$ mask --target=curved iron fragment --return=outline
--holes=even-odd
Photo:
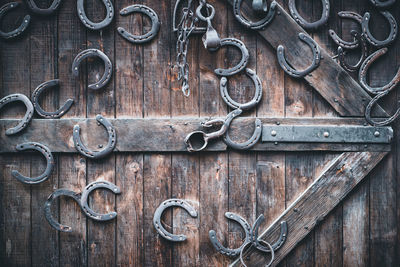
[[[270,252],[270,248],[264,246],[260,244],[261,239],[260,241],[258,238],[258,231],[261,224],[264,220],[265,220],[264,215],[260,215],[257,219],[252,227],[251,236],[251,241],[256,248],[261,251],[266,252]],[[284,243],[286,241],[287,233],[287,225],[286,221],[282,221],[281,224],[281,228],[280,235],[277,241],[273,244],[272,245],[273,250],[275,251],[279,249]]]
[[[173,242],[182,242],[186,240],[188,238],[184,235],[177,235],[169,233],[163,226],[161,222],[161,218],[163,213],[167,208],[172,207],[180,207],[187,211],[191,217],[196,218],[197,216],[197,212],[187,201],[180,199],[168,199],[161,203],[154,213],[153,222],[153,224],[156,230],[160,235],[161,236],[166,239]]]
[[[305,29],[310,30],[315,30],[321,27],[326,24],[329,18],[330,8],[330,1],[328,0],[321,0],[322,4],[322,14],[321,18],[317,21],[313,22],[309,22],[304,19],[299,13],[297,10],[296,5],[296,1],[294,0],[289,0],[288,3],[290,13],[296,22]]]
[[[240,62],[235,66],[231,68],[226,69],[218,68],[214,70],[215,74],[222,76],[231,76],[238,73],[244,69],[245,69],[248,63],[249,59],[249,53],[247,48],[243,42],[235,38],[223,38],[225,39],[221,39],[221,47],[224,46],[233,46],[238,48],[241,52],[242,56]]]
[[[32,95],[32,102],[35,109],[37,113],[38,114],[42,117],[47,118],[58,118],[63,116],[71,107],[73,103],[73,99],[68,99],[60,108],[53,112],[48,112],[42,109],[42,108],[39,103],[39,99],[42,92],[47,89],[56,86],[58,86],[60,82],[58,79],[54,79],[56,80],[51,80],[43,83],[38,86],[34,91]]]
[[[85,12],[84,4],[84,0],[77,0],[77,9],[78,15],[81,21],[84,25],[86,27],[89,29],[94,30],[99,30],[104,28],[109,25],[112,21],[114,16],[114,8],[112,2],[109,0],[102,0],[103,4],[105,5],[106,11],[106,16],[103,21],[97,23],[90,21]]]
[[[73,139],[75,147],[76,148],[78,152],[87,157],[93,159],[97,159],[105,157],[113,151],[116,145],[116,141],[117,137],[115,129],[112,125],[107,119],[100,115],[96,115],[96,120],[107,130],[108,136],[108,142],[104,149],[100,151],[93,151],[87,148],[82,142],[80,136],[80,127],[79,125],[75,125],[73,129]]]
[[[277,10],[277,2],[275,1],[272,2],[268,11],[266,9],[265,12],[267,12],[267,13],[264,18],[258,21],[254,22],[253,22],[249,20],[243,16],[241,11],[241,7],[243,0],[234,0],[233,5],[233,10],[235,18],[244,26],[251,29],[256,30],[260,30],[264,28],[269,24],[270,24],[275,17]],[[265,3],[265,6],[267,6],[267,3]]]
[[[158,16],[156,12],[152,9],[144,5],[137,4],[133,5],[123,8],[120,12],[120,16],[125,16],[134,13],[142,13],[148,16],[151,20],[152,26],[150,31],[142,35],[134,35],[130,33],[122,27],[118,27],[117,31],[123,38],[132,43],[138,44],[148,42],[155,38],[158,33],[160,28],[160,24]]]
[[[265,265],[264,266],[264,267],[268,267],[271,266],[275,258],[275,255],[274,250],[271,245],[267,242],[263,240],[260,240],[260,241],[265,247],[269,247],[269,250],[271,254],[271,258],[269,262]],[[244,260],[243,255],[243,251],[244,251],[248,248],[246,247],[250,247],[254,244],[251,242],[247,242],[242,248],[240,252],[240,254],[239,258],[241,262],[244,267],[248,267],[247,266]]]
[[[399,117],[400,113],[400,108],[398,108],[394,115],[386,119],[377,121],[372,118],[371,116],[371,112],[372,108],[378,101],[379,100],[389,94],[390,90],[386,90],[386,91],[381,92],[374,97],[369,103],[366,108],[365,115],[366,119],[368,123],[374,126],[385,126],[391,123],[397,119]]]
[[[9,32],[5,32],[0,30],[0,37],[6,39],[11,39],[16,37],[20,35],[26,30],[29,25],[31,19],[30,15],[25,15],[20,26],[16,29]],[[16,2],[10,2],[0,7],[0,22],[2,19],[8,11],[14,9],[18,7],[20,3]]]
[[[12,170],[12,175],[18,180],[23,183],[28,184],[38,184],[46,180],[50,177],[52,172],[55,165],[54,157],[53,156],[49,148],[42,144],[34,142],[29,142],[21,144],[20,144],[16,146],[17,151],[34,150],[40,152],[45,157],[46,161],[46,168],[44,172],[40,175],[36,177],[28,177],[21,174],[16,170]]]
[[[75,58],[72,65],[72,71],[75,76],[79,76],[79,67],[81,62],[85,59],[89,57],[94,57],[94,56],[98,57],[103,60],[104,64],[104,73],[101,79],[97,82],[93,84],[88,85],[89,88],[95,90],[99,89],[103,87],[108,83],[111,78],[112,74],[112,64],[109,58],[101,51],[97,49],[88,49],[79,53]]]
[[[389,91],[393,89],[400,81],[400,66],[394,78],[387,84],[383,86],[379,87],[372,87],[368,85],[367,80],[367,74],[368,70],[373,63],[374,62],[380,57],[387,53],[388,49],[387,48],[383,48],[375,52],[365,59],[365,60],[361,66],[359,72],[359,80],[364,89],[366,89],[369,93],[376,94],[386,91]]]
[[[369,24],[370,18],[371,16],[369,12],[366,12],[363,17],[362,24],[362,30],[365,37],[368,42],[372,45],[376,47],[382,47],[387,46],[395,41],[396,37],[397,37],[398,27],[396,20],[390,12],[386,11],[381,11],[380,13],[387,19],[390,26],[390,32],[388,36],[385,40],[379,40],[374,37],[371,32],[369,28]]]
[[[255,145],[260,139],[262,135],[262,123],[260,119],[256,119],[255,122],[255,127],[254,131],[252,135],[247,141],[239,143],[234,141],[229,137],[228,132],[226,132],[223,138],[224,143],[229,147],[230,147],[237,150],[245,150],[249,149]]]
[[[12,94],[5,97],[0,100],[0,109],[4,107],[7,104],[13,102],[19,101],[23,102],[26,107],[26,112],[24,116],[18,124],[18,125],[7,130],[6,130],[5,134],[9,136],[10,135],[16,134],[20,132],[27,127],[32,118],[34,109],[32,104],[28,97],[22,94]]]
[[[321,58],[321,54],[320,49],[317,43],[309,36],[303,33],[299,33],[298,37],[302,41],[306,43],[312,50],[313,56],[313,60],[310,66],[304,70],[300,71],[298,71],[290,66],[288,63],[286,59],[284,46],[280,45],[279,45],[277,49],[277,53],[278,61],[283,70],[289,75],[296,78],[300,78],[304,77],[309,74],[313,71],[319,66]]]
[[[341,47],[348,49],[354,49],[359,47],[359,40],[355,37],[353,41],[346,41],[342,39],[338,36],[334,30],[330,29],[329,31],[329,35],[336,44]],[[337,13],[340,18],[351,19],[359,23],[360,27],[362,24],[363,17],[357,13],[350,11],[342,11]]]
[[[343,48],[341,47],[338,48],[338,56],[340,64],[344,69],[350,72],[354,72],[358,70],[364,61],[368,56],[368,48],[367,43],[365,39],[362,34],[361,34],[356,31],[352,30],[351,33],[358,41],[361,45],[361,56],[359,60],[355,65],[351,65],[346,62],[345,58],[345,54]]]
[[[34,0],[26,0],[27,4],[31,11],[37,14],[42,15],[48,15],[52,14],[57,11],[62,1],[63,0],[53,0],[53,1],[50,6],[51,7],[46,8],[42,8],[38,7]]]
[[[370,0],[371,3],[375,6],[379,8],[387,8],[394,4],[397,1],[395,0],[388,0],[384,1],[380,0]]]

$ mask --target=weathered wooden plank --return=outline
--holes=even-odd
[[[322,59],[319,67],[309,75],[304,78],[312,88],[313,86],[341,116],[364,116],[364,111],[366,106],[371,98],[351,76],[339,66],[323,48],[321,48],[321,55]],[[267,27],[259,32],[272,47],[276,49],[281,44],[286,47],[286,56],[291,63],[299,69],[306,68],[309,64],[310,60],[306,59],[297,55],[310,55],[309,47],[303,44],[297,37],[299,33],[304,31],[289,15],[282,6],[278,5],[277,10],[278,15],[275,17],[273,22]],[[251,7],[246,1],[242,7],[243,15],[250,14]],[[377,115],[385,117],[386,113],[381,107],[377,107]],[[234,0],[227,0],[231,5]]]
[[[339,204],[346,196],[387,154],[387,152],[346,152],[337,157],[325,171],[300,195],[298,199],[291,204],[274,223],[270,225],[267,229],[261,236],[264,240],[273,240],[278,236],[280,229],[280,221],[285,220],[288,225],[288,232],[287,239],[283,246],[275,253],[275,258],[274,265],[278,264],[303,238],[307,236],[310,232],[317,224],[321,223],[331,210]],[[257,266],[263,263],[266,259],[259,257],[251,257],[251,264]],[[237,266],[240,261],[234,261],[231,266]],[[246,255],[252,251],[244,253]]]

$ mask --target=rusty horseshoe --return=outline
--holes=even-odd
[[[330,1],[328,0],[321,0],[322,4],[322,14],[321,18],[317,21],[313,22],[309,22],[304,19],[299,13],[297,10],[296,5],[296,1],[294,0],[289,0],[288,3],[290,13],[296,22],[305,29],[310,30],[315,30],[326,24],[329,18],[330,8]]]
[[[346,41],[342,39],[338,36],[334,30],[330,29],[329,31],[329,35],[336,44],[341,47],[348,49],[354,49],[358,47],[359,47],[359,40],[355,38],[354,39],[353,41]],[[362,16],[357,13],[349,11],[342,11],[337,13],[340,18],[351,19],[359,23],[360,27],[361,26],[363,18]]]
[[[354,65],[351,65],[346,62],[345,58],[345,54],[343,48],[341,47],[338,48],[338,56],[340,64],[344,69],[350,72],[354,72],[358,70],[364,61],[368,56],[368,48],[367,43],[363,35],[361,34],[356,31],[352,30],[351,33],[354,38],[361,44],[361,57],[359,61]]]
[[[371,3],[375,6],[379,8],[387,8],[394,4],[397,1],[395,0],[388,0],[384,1],[380,0],[370,0]]]
[[[256,22],[253,22],[247,19],[242,15],[241,11],[241,7],[243,0],[234,0],[233,5],[233,10],[235,18],[244,26],[251,29],[255,30],[259,30],[265,27],[272,22],[276,14],[277,4],[276,0],[272,2],[268,11],[268,12],[267,11],[267,3],[261,5],[260,7],[263,11],[268,13],[266,14],[264,18]],[[254,5],[254,0],[253,3]]]
[[[8,32],[4,32],[0,30],[0,37],[4,38],[5,39],[11,39],[16,37],[22,34],[27,28],[29,24],[31,19],[30,15],[25,15],[21,24],[18,28],[12,31]],[[5,15],[9,10],[14,9],[18,7],[20,3],[16,2],[11,2],[4,5],[0,8],[0,21]]]
[[[55,12],[59,7],[62,1],[63,0],[53,0],[53,1],[50,6],[51,7],[46,8],[42,8],[38,7],[34,0],[26,0],[28,6],[32,12],[33,12],[40,15],[49,15]]]
[[[362,30],[365,37],[370,44],[376,47],[380,47],[387,46],[393,42],[395,41],[397,34],[398,30],[398,26],[396,20],[390,12],[386,11],[381,11],[380,13],[388,20],[390,27],[390,32],[388,36],[385,40],[378,40],[374,37],[370,31],[369,27],[369,23],[370,19],[371,16],[369,12],[366,12],[363,17],[362,24]]]
[[[376,121],[375,120],[371,118],[371,112],[372,108],[378,101],[379,100],[389,94],[390,90],[386,90],[386,91],[381,92],[374,97],[369,103],[366,108],[365,115],[367,122],[374,126],[385,126],[391,123],[399,117],[400,113],[400,108],[398,108],[394,115],[384,120]]]
[[[232,140],[229,136],[228,132],[226,132],[223,138],[224,143],[228,146],[234,149],[239,150],[245,150],[249,149],[255,145],[258,142],[262,135],[262,123],[260,119],[256,119],[255,122],[255,127],[254,131],[252,135],[247,141],[239,143]]]
[[[9,136],[10,135],[16,134],[20,132],[27,127],[32,118],[34,109],[32,104],[28,97],[22,94],[12,94],[5,97],[0,100],[0,109],[2,108],[7,104],[12,102],[19,101],[23,102],[26,107],[26,112],[24,116],[20,122],[16,126],[6,130],[5,134]]]
[[[220,76],[231,76],[238,73],[244,69],[247,65],[249,60],[249,53],[247,48],[243,42],[235,38],[223,38],[225,39],[221,39],[220,45],[223,46],[233,46],[238,48],[241,52],[242,57],[241,58],[240,62],[235,66],[231,68],[227,69],[218,68],[214,70],[215,74],[216,74]]]
[[[104,28],[109,25],[112,21],[114,16],[114,8],[111,1],[109,0],[102,0],[103,3],[106,9],[106,16],[104,20],[100,22],[95,23],[95,22],[90,21],[85,12],[84,4],[84,0],[77,0],[77,9],[78,15],[81,21],[88,29],[95,30],[99,30]]]

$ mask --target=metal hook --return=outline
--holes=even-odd
[[[148,42],[155,38],[159,31],[160,27],[160,22],[157,13],[152,9],[144,5],[137,4],[133,5],[123,8],[120,12],[120,16],[125,16],[136,12],[146,14],[151,20],[152,26],[150,31],[142,35],[134,35],[128,32],[122,27],[118,27],[117,31],[123,38],[132,43],[137,44]]]
[[[12,31],[8,32],[4,32],[0,30],[0,37],[4,38],[5,39],[11,39],[16,37],[22,34],[27,28],[29,24],[31,19],[30,15],[25,15],[25,16],[20,26],[16,29]],[[4,5],[0,8],[0,21],[5,15],[9,10],[17,8],[20,4],[17,2],[11,2]]]
[[[58,86],[60,81],[57,79],[53,80],[51,80],[43,83],[38,86],[34,91],[32,95],[32,102],[34,107],[36,111],[41,117],[48,118],[58,118],[63,116],[71,107],[73,103],[73,99],[68,99],[60,108],[53,112],[48,112],[43,110],[39,103],[40,94],[45,90],[51,87]]]
[[[82,61],[87,58],[96,56],[102,59],[104,63],[104,71],[105,71],[101,79],[97,82],[93,84],[88,85],[89,88],[95,90],[99,89],[103,87],[108,83],[111,78],[112,74],[112,64],[109,58],[101,51],[97,49],[88,49],[79,53],[75,58],[72,65],[72,71],[75,76],[79,76],[79,66]]]
[[[368,58],[366,58],[361,67],[359,73],[359,80],[361,84],[369,93],[376,94],[386,91],[389,91],[393,89],[400,81],[400,66],[394,78],[387,84],[381,87],[372,87],[367,84],[367,73],[369,68],[373,62],[374,62],[380,57],[387,53],[388,49],[387,48],[383,48],[371,54]]]
[[[233,249],[227,248],[222,245],[217,238],[216,232],[214,230],[210,230],[209,233],[209,237],[212,244],[217,251],[222,254],[225,255],[232,257],[239,255],[242,248],[246,243],[250,241],[250,234],[251,228],[247,221],[244,218],[237,214],[231,212],[227,212],[226,211],[225,216],[228,220],[232,220],[238,223],[243,229],[245,233],[245,239],[243,243],[239,248]]]
[[[52,154],[49,148],[46,147],[46,146],[39,143],[33,142],[29,142],[21,144],[20,144],[15,147],[19,151],[31,150],[35,150],[41,153],[45,157],[46,161],[47,162],[45,171],[40,175],[36,177],[28,177],[21,174],[16,170],[12,170],[12,175],[21,182],[27,184],[38,184],[46,180],[50,177],[52,172],[55,165],[55,162]]]
[[[354,49],[358,47],[359,47],[359,40],[355,38],[353,41],[346,41],[342,39],[338,36],[334,30],[330,29],[329,31],[329,35],[336,44],[341,47],[348,49]],[[342,11],[337,13],[340,18],[355,20],[354,21],[358,22],[361,27],[363,17],[357,13],[349,11]]]
[[[22,94],[12,94],[5,97],[0,100],[0,109],[2,108],[7,104],[13,102],[19,101],[23,102],[26,107],[26,112],[24,116],[18,124],[18,125],[7,130],[6,130],[5,134],[9,136],[10,135],[16,134],[20,132],[27,127],[32,118],[34,109],[32,104],[28,97]]]
[[[388,0],[384,1],[380,0],[370,0],[371,3],[375,6],[379,8],[387,8],[394,4],[397,1],[395,0]]]
[[[224,143],[228,146],[234,149],[241,150],[245,150],[249,149],[255,145],[258,142],[262,135],[262,123],[260,119],[256,119],[255,122],[255,127],[254,131],[252,135],[247,141],[239,143],[235,142],[229,137],[228,132],[226,132],[223,138]]]
[[[365,39],[362,34],[361,34],[356,31],[352,30],[351,33],[358,41],[361,45],[361,57],[359,61],[354,65],[351,65],[346,62],[345,57],[344,51],[342,47],[338,47],[338,54],[340,65],[346,70],[350,72],[353,72],[358,70],[364,61],[368,56],[368,48],[367,43]]]
[[[103,150],[99,151],[93,151],[87,148],[82,142],[80,136],[80,127],[79,125],[75,125],[73,129],[73,139],[75,147],[79,153],[80,153],[85,156],[90,158],[95,159],[101,158],[106,156],[113,151],[116,145],[116,141],[117,137],[115,129],[112,125],[107,119],[100,115],[97,115],[96,118],[97,121],[104,126],[108,133],[108,142],[106,146]]]
[[[300,78],[304,77],[310,73],[318,67],[320,63],[321,58],[321,54],[320,49],[317,43],[309,36],[303,33],[299,33],[298,37],[302,41],[309,45],[312,50],[313,54],[313,60],[311,65],[306,69],[302,71],[298,71],[291,67],[288,63],[285,56],[285,50],[284,46],[280,45],[278,46],[277,50],[277,54],[278,60],[280,65],[287,74],[291,76],[296,78]]]
[[[259,30],[265,27],[270,23],[271,23],[275,16],[276,15],[277,3],[276,1],[273,1],[270,6],[269,10],[265,16],[264,18],[256,22],[253,22],[247,19],[242,15],[241,11],[241,7],[243,0],[234,0],[233,5],[233,10],[235,18],[244,26],[248,28],[250,28],[254,30]]]
[[[93,190],[101,188],[107,189],[111,191],[115,194],[121,194],[120,188],[115,185],[107,181],[95,181],[86,186],[82,193],[77,193],[70,190],[64,189],[59,189],[53,192],[48,198],[45,203],[44,209],[45,217],[49,224],[54,228],[59,231],[66,232],[71,232],[72,228],[69,226],[63,225],[56,221],[51,212],[51,207],[54,200],[60,196],[64,196],[69,197],[76,201],[79,206],[85,215],[94,220],[99,221],[106,221],[114,219],[117,215],[117,213],[113,212],[106,214],[100,214],[95,212],[87,206],[88,196]]]
[[[235,38],[225,38],[221,40],[221,47],[224,46],[228,46],[228,45],[236,47],[241,51],[242,56],[240,62],[235,66],[231,68],[226,69],[218,68],[214,70],[215,74],[222,76],[231,76],[238,73],[244,69],[245,69],[248,63],[249,59],[249,54],[248,50],[243,42]]]
[[[184,235],[177,235],[169,233],[163,226],[161,222],[161,218],[163,213],[167,208],[172,207],[180,207],[187,211],[191,217],[195,218],[197,217],[197,213],[196,211],[187,201],[179,199],[170,199],[161,203],[159,207],[156,210],[154,214],[153,220],[153,224],[157,232],[164,238],[170,241],[175,242],[182,242],[186,240],[188,238]]]
[[[400,113],[400,108],[398,108],[394,115],[393,115],[389,118],[386,119],[382,121],[376,121],[371,118],[371,112],[372,108],[378,101],[380,99],[387,95],[390,91],[391,90],[388,90],[381,92],[374,97],[367,106],[366,108],[365,115],[367,122],[374,126],[385,126],[391,123],[399,117]]]
[[[260,244],[261,239],[260,241],[258,238],[258,231],[261,224],[265,219],[264,215],[260,215],[255,222],[252,228],[251,235],[251,241],[256,248],[261,251],[266,252],[271,252],[270,248],[268,248]],[[287,233],[287,225],[286,221],[282,221],[281,224],[281,228],[280,235],[277,241],[273,244],[272,245],[273,250],[275,251],[279,249],[284,243],[286,241]]]
[[[374,37],[370,31],[369,27],[369,23],[370,19],[371,16],[369,12],[366,12],[363,17],[362,23],[362,27],[363,33],[368,42],[372,45],[376,47],[380,47],[387,46],[393,42],[395,41],[397,34],[398,28],[396,20],[390,12],[386,11],[381,11],[380,13],[387,19],[390,25],[390,32],[388,36],[385,40],[378,40]]]
[[[53,0],[53,1],[50,6],[50,7],[44,9],[37,6],[35,2],[35,0],[26,0],[29,8],[31,9],[31,11],[37,14],[42,15],[49,15],[55,12],[59,7],[62,1],[63,0]]]
[[[330,8],[330,1],[328,0],[321,0],[322,4],[322,14],[321,18],[317,21],[313,22],[309,22],[304,19],[299,13],[297,10],[296,5],[296,1],[294,0],[289,0],[288,4],[290,13],[296,22],[305,29],[310,30],[315,30],[326,24],[329,18]]]
[[[112,21],[114,16],[114,8],[111,1],[109,0],[102,0],[103,4],[105,5],[106,11],[106,16],[104,20],[96,23],[89,20],[89,19],[86,15],[84,7],[84,0],[77,0],[77,9],[78,15],[81,21],[88,29],[95,30],[99,30],[104,28],[109,25]]]
[[[267,264],[263,267],[270,267],[273,262],[275,258],[275,254],[273,249],[271,245],[267,242],[263,240],[260,240],[261,244],[262,242],[264,246],[269,247],[269,250],[271,254],[271,259],[268,264]],[[247,249],[247,247],[252,247],[250,246],[255,245],[251,242],[247,242],[242,248],[240,252],[240,256],[239,258],[241,262],[244,267],[248,267],[247,266],[243,258],[243,251]]]

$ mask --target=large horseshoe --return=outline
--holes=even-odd
[[[371,16],[369,12],[366,12],[363,17],[362,23],[362,27],[363,33],[368,42],[372,45],[376,47],[381,47],[386,46],[390,44],[395,41],[397,35],[398,27],[396,20],[390,12],[386,11],[381,11],[380,13],[387,19],[390,25],[390,32],[388,36],[385,40],[378,40],[374,37],[370,31],[369,27],[369,23],[370,19]]]
[[[80,136],[80,127],[79,125],[75,125],[73,129],[73,139],[75,147],[79,153],[89,158],[96,159],[101,158],[106,156],[110,153],[112,152],[116,145],[116,141],[117,137],[115,129],[112,125],[107,119],[100,115],[97,115],[96,118],[97,121],[104,126],[108,133],[108,142],[106,146],[103,150],[99,151],[93,151],[87,148],[82,142]]]
[[[50,6],[50,7],[43,9],[37,6],[35,2],[35,0],[26,0],[27,3],[29,8],[35,13],[41,15],[49,15],[55,12],[59,7],[62,1],[63,0],[54,0]]]
[[[287,74],[291,76],[296,78],[300,78],[304,77],[310,73],[318,67],[320,63],[321,58],[321,54],[320,49],[317,43],[309,36],[303,33],[299,33],[298,37],[302,41],[309,45],[312,50],[313,54],[313,60],[311,65],[306,69],[302,71],[298,71],[291,67],[288,63],[285,56],[285,50],[284,46],[280,45],[278,46],[277,50],[277,54],[278,60],[280,65]]]
[[[209,237],[212,244],[217,251],[222,254],[225,255],[233,257],[239,255],[241,250],[244,245],[250,241],[250,235],[251,227],[245,219],[239,215],[236,214],[231,212],[227,212],[226,211],[225,216],[228,220],[232,220],[237,222],[242,227],[244,231],[246,236],[244,241],[242,245],[238,248],[234,249],[227,248],[222,245],[219,241],[214,230],[210,230],[209,233]]]
[[[84,7],[84,0],[77,0],[77,9],[78,15],[81,21],[88,29],[95,30],[99,30],[104,28],[109,25],[112,21],[114,16],[114,8],[111,1],[109,0],[102,0],[103,4],[105,5],[106,11],[106,16],[104,20],[100,22],[97,23],[90,21],[86,15]]]
[[[264,246],[260,244],[260,240],[258,238],[258,231],[261,224],[264,220],[265,220],[264,215],[260,215],[257,219],[252,228],[251,235],[251,241],[256,248],[261,251],[266,252],[271,252],[270,248]],[[272,249],[275,251],[279,249],[284,243],[286,241],[287,233],[287,225],[286,221],[282,221],[281,224],[281,228],[280,235],[277,241],[273,244],[272,245]]]
[[[17,145],[16,148],[19,151],[31,150],[35,150],[41,153],[45,158],[47,163],[45,171],[40,175],[36,177],[28,177],[21,174],[16,170],[12,170],[12,175],[21,182],[27,184],[38,184],[46,180],[50,177],[52,172],[55,165],[55,162],[52,154],[50,150],[50,149],[43,145],[35,142],[27,142],[29,143],[25,143]]]
[[[137,4],[133,5],[123,8],[120,12],[120,16],[125,16],[130,14],[136,12],[142,13],[146,15],[151,19],[152,27],[150,31],[145,34],[141,35],[134,35],[128,32],[122,27],[118,27],[117,31],[123,38],[132,43],[138,44],[143,43],[150,41],[155,38],[158,33],[160,28],[160,24],[158,16],[154,10],[144,5]]]
[[[59,85],[59,81],[60,80],[56,79],[55,80],[51,80],[43,83],[38,86],[34,91],[32,95],[32,99],[33,105],[36,111],[41,117],[48,118],[58,118],[64,115],[71,107],[73,103],[73,99],[68,99],[60,108],[53,112],[48,112],[43,110],[39,103],[39,99],[42,92],[47,89],[51,87],[57,86]]]
[[[321,0],[322,4],[322,14],[321,18],[317,21],[313,22],[309,22],[304,19],[299,13],[297,10],[296,5],[296,1],[294,0],[289,0],[288,4],[290,13],[296,22],[305,29],[310,30],[315,30],[326,24],[329,18],[330,8],[330,1],[328,0]]]
[[[186,240],[188,238],[184,235],[177,235],[169,233],[162,225],[161,220],[162,215],[164,211],[165,210],[170,207],[180,207],[187,211],[191,217],[195,218],[197,217],[197,213],[196,211],[187,201],[179,199],[170,199],[161,203],[159,207],[156,210],[154,214],[153,220],[153,224],[157,232],[164,238],[170,241],[175,242],[182,242]]]
[[[248,110],[255,107],[261,100],[262,96],[262,85],[261,81],[257,75],[254,71],[248,68],[246,68],[246,74],[253,82],[255,86],[255,93],[253,99],[246,103],[242,104],[235,101],[230,97],[228,90],[228,81],[227,77],[222,77],[220,81],[220,92],[223,99],[226,104],[232,108],[236,109],[239,108],[243,110]]]
[[[367,106],[366,108],[365,115],[367,122],[374,126],[385,126],[391,123],[399,117],[400,113],[400,108],[398,108],[394,115],[393,115],[389,118],[386,119],[382,121],[376,121],[371,118],[371,112],[372,108],[378,101],[380,99],[387,95],[391,91],[389,90],[381,92],[374,97]]]
[[[256,119],[255,122],[255,129],[252,135],[248,140],[244,142],[238,143],[234,141],[229,137],[228,132],[226,132],[223,138],[223,140],[227,146],[237,150],[245,150],[249,149],[255,145],[258,142],[262,135],[262,123],[260,119]]]
[[[0,30],[0,37],[1,37],[5,39],[11,39],[16,37],[22,34],[27,28],[29,24],[31,19],[30,15],[25,15],[25,16],[20,26],[16,29],[12,31],[8,32],[4,32]],[[11,2],[4,5],[0,8],[0,21],[5,16],[6,12],[7,12],[12,9],[17,8],[19,4],[18,2]]]
[[[229,46],[227,45],[238,47],[241,52],[242,56],[240,62],[235,66],[231,68],[227,69],[218,68],[213,71],[218,75],[223,76],[231,76],[238,73],[244,69],[247,65],[249,60],[249,54],[248,50],[243,42],[235,38],[225,38],[221,40],[221,47],[224,46]]]
[[[330,29],[329,31],[329,35],[336,44],[341,47],[348,49],[354,49],[358,47],[359,43],[358,39],[354,39],[353,41],[346,41],[342,39],[338,36],[334,30]],[[363,17],[357,13],[349,11],[342,11],[337,13],[340,18],[351,19],[357,22],[361,25],[362,23]]]
[[[370,0],[371,3],[375,6],[379,8],[386,8],[392,5],[397,1],[395,0],[388,0],[384,1],[380,0]]]
[[[278,2],[274,1],[271,4],[268,12],[264,9],[267,13],[264,18],[256,22],[253,22],[249,20],[244,17],[243,16],[241,12],[241,7],[243,0],[234,0],[233,5],[233,10],[235,18],[244,26],[248,28],[250,28],[254,30],[259,30],[265,27],[270,23],[271,23],[275,16],[276,15],[277,3]]]
[[[368,48],[367,43],[363,35],[359,33],[356,31],[352,30],[351,33],[354,37],[361,45],[361,55],[360,59],[355,65],[351,65],[346,62],[345,58],[345,54],[343,48],[341,47],[338,48],[338,53],[340,65],[346,70],[350,72],[354,72],[358,70],[364,61],[368,56]]]
[[[12,94],[5,97],[0,100],[0,109],[6,105],[7,104],[12,102],[19,101],[23,102],[26,107],[26,112],[24,116],[17,126],[14,127],[7,130],[6,130],[5,134],[9,136],[10,135],[16,134],[25,129],[31,120],[33,115],[33,111],[34,109],[32,104],[28,97],[22,94]]]
[[[367,80],[367,74],[368,70],[372,63],[378,59],[380,57],[387,53],[388,49],[387,48],[383,48],[379,50],[370,55],[363,63],[360,69],[359,74],[359,80],[362,86],[369,92],[373,94],[377,94],[385,91],[389,91],[393,89],[400,81],[400,67],[398,70],[394,78],[387,84],[381,87],[372,87],[368,85]]]
[[[97,49],[88,49],[79,53],[75,58],[72,65],[72,71],[75,76],[79,76],[79,66],[82,61],[87,58],[96,56],[102,59],[104,63],[104,73],[101,79],[97,82],[93,84],[88,85],[89,88],[95,90],[99,89],[105,86],[109,81],[112,75],[112,64],[109,58],[101,51]]]

